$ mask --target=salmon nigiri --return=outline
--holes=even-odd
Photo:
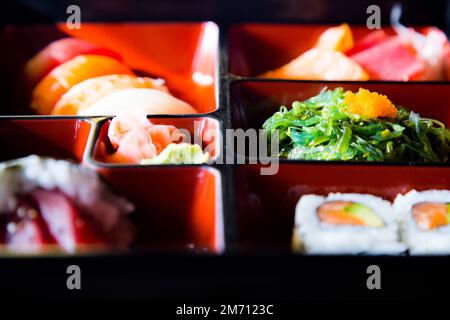
[[[41,50],[27,62],[24,68],[25,79],[30,86],[34,86],[53,69],[62,64],[74,58],[79,55],[85,54],[100,55],[108,56],[117,60],[122,60],[120,55],[108,49],[101,47],[82,39],[72,38],[63,38],[53,42]]]
[[[109,75],[97,77],[85,80],[74,86],[60,98],[52,112],[53,115],[77,115],[80,111],[88,108],[101,99],[112,93],[129,88],[150,88],[160,90],[168,93],[168,89],[164,84],[164,80],[160,79],[154,79],[146,77],[137,77],[132,75],[120,74],[112,74],[114,75]]]
[[[97,55],[80,55],[60,65],[54,69],[40,81],[33,91],[31,105],[39,114],[50,114],[58,101],[65,93],[75,85],[87,79],[100,76],[112,74],[124,74],[133,75],[132,71],[120,61],[109,57]]]

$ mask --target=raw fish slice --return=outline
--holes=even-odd
[[[42,228],[42,225],[36,220],[27,219],[14,224],[14,231],[9,231],[6,237],[6,245],[9,251],[17,253],[38,253],[48,244],[48,240],[45,237],[45,233]],[[11,222],[8,226],[12,226]]]
[[[319,49],[339,51],[343,52],[348,50],[352,48],[354,44],[351,30],[348,24],[344,23],[339,26],[335,27],[329,28],[324,32],[320,36],[315,47]]]
[[[33,91],[32,96],[31,106],[40,114],[46,115],[50,114],[58,101],[67,91],[75,85],[87,79],[100,76],[114,74],[124,74],[133,75],[132,71],[126,66],[118,60],[109,57],[96,55],[80,55],[60,65],[54,69],[46,76],[39,83]]]
[[[309,50],[287,64],[278,69],[264,73],[261,77],[268,78],[274,78],[308,80],[333,80],[337,81],[350,80],[368,80],[368,75],[360,65],[340,52],[336,51],[315,49]]]
[[[384,41],[388,38],[388,36],[385,31],[381,30],[377,30],[371,32],[361,39],[355,43],[355,45],[350,49],[345,52],[348,56],[350,56],[357,53],[368,49],[383,42]]]
[[[52,112],[55,115],[76,115],[82,110],[86,109],[104,97],[120,90],[131,88],[151,88],[163,91],[168,93],[168,90],[162,79],[154,79],[146,77],[139,77],[123,74],[122,75],[114,74],[87,79],[72,87],[69,91],[65,93],[57,103]]]
[[[102,236],[100,232],[95,231],[91,223],[87,218],[82,216],[65,195],[58,191],[54,190],[37,189],[31,193],[37,203],[41,214],[48,227],[49,232],[56,240],[63,250],[69,253],[74,253],[79,245],[87,244],[106,245],[107,243],[106,239]]]
[[[103,98],[93,105],[85,110],[82,110],[77,114],[86,116],[91,115],[116,115],[123,111],[131,111],[141,113],[148,115],[157,114],[192,114],[197,112],[194,108],[187,103],[174,97],[169,94],[156,89],[138,88],[134,88],[130,89],[125,89],[111,94]]]
[[[25,78],[27,82],[31,87],[35,85],[53,69],[61,64],[66,62],[79,55],[86,54],[92,54],[108,56],[121,61],[122,59],[119,54],[105,48],[103,48],[84,40],[75,38],[63,38],[53,42],[41,50],[27,62],[24,68]]]
[[[448,204],[444,203],[423,202],[414,205],[412,209],[412,213],[417,224],[419,228],[423,230],[427,230],[434,229],[439,227],[448,225],[450,221],[450,207]]]
[[[56,244],[55,240],[49,233],[46,225],[36,207],[34,202],[29,197],[24,197],[18,201],[18,205],[15,211],[8,220],[6,227],[6,234],[5,239],[8,250],[17,253],[36,253],[47,247],[51,244]]]
[[[0,215],[1,223],[5,226],[9,221],[18,224],[31,220],[34,224],[25,224],[26,228],[23,233],[18,234],[14,243],[36,237],[36,244],[45,241],[51,244],[57,244],[62,250],[71,253],[80,249],[84,249],[84,245],[95,250],[100,246],[108,246],[125,249],[133,239],[134,230],[127,216],[135,207],[125,199],[113,194],[95,171],[68,161],[44,158],[33,155],[27,157],[0,163],[0,211],[7,214]],[[0,235],[3,239],[8,240],[8,235]],[[13,225],[10,230],[16,231]]]
[[[404,81],[408,81],[418,77],[421,74],[423,74],[426,68],[426,64],[416,52],[414,47],[398,37],[389,37],[388,39],[379,44],[350,56],[353,60],[364,68],[370,74],[370,79],[375,80]]]

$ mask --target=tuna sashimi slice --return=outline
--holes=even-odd
[[[53,237],[49,233],[46,225],[32,200],[25,197],[20,200],[16,209],[6,223],[5,243],[9,251],[17,253],[25,253],[29,254],[34,253],[39,253],[47,245],[56,243]]]
[[[44,245],[49,243],[47,239],[46,239],[44,230],[37,220],[26,219],[18,223],[11,222],[8,226],[13,226],[14,230],[10,230],[6,238],[6,242],[8,250],[17,253],[38,253],[42,250]]]
[[[372,80],[405,81],[411,80],[418,75],[424,73],[427,66],[425,61],[422,60],[417,54],[414,48],[409,44],[396,37],[390,37],[389,39],[379,44],[351,56],[351,58],[365,69],[369,73],[371,81]]]
[[[385,31],[381,30],[377,30],[371,32],[361,39],[356,42],[352,48],[345,52],[348,56],[350,56],[357,53],[370,48],[374,46],[379,44],[384,41],[388,38],[388,36]]]
[[[101,233],[97,232],[93,226],[93,222],[87,219],[87,217],[82,217],[78,210],[74,207],[68,198],[61,192],[54,190],[38,189],[32,192],[32,196],[37,203],[43,219],[47,224],[49,232],[56,240],[63,250],[69,253],[74,253],[80,244],[88,244],[105,245],[106,241]]]

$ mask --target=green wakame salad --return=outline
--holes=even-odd
[[[444,162],[449,160],[450,148],[450,130],[440,121],[427,118],[421,118],[417,113],[397,106],[395,117],[370,117],[363,114],[350,113],[348,106],[345,102],[345,92],[341,87],[331,91],[325,88],[321,93],[303,102],[294,101],[291,110],[284,106],[264,123],[263,127],[267,132],[268,142],[278,129],[280,157],[291,159],[314,160],[346,160],[369,161],[407,161]]]

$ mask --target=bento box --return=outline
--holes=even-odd
[[[329,291],[329,297],[371,297],[362,284],[367,266],[377,264],[388,270],[389,281],[396,281],[386,296],[425,296],[420,287],[438,289],[433,275],[416,287],[408,283],[405,269],[415,277],[425,265],[443,272],[449,265],[448,253],[417,250],[417,243],[401,244],[399,222],[393,221],[396,250],[320,250],[304,230],[321,231],[321,218],[300,232],[299,215],[327,204],[363,207],[364,213],[351,216],[358,232],[370,233],[383,216],[378,209],[394,210],[398,199],[411,193],[438,192],[421,202],[405,202],[411,214],[415,205],[430,202],[448,206],[448,194],[439,195],[450,188],[449,150],[440,146],[429,151],[437,157],[421,157],[410,150],[414,156],[399,158],[312,159],[271,154],[267,158],[243,156],[244,162],[239,162],[236,146],[226,141],[229,130],[261,130],[276,112],[292,110],[294,105],[311,107],[313,97],[339,90],[356,94],[362,88],[392,101],[391,105],[408,107],[435,130],[429,129],[446,145],[445,127],[450,127],[450,83],[443,63],[441,73],[434,79],[414,77],[425,74],[420,63],[403,56],[399,60],[410,74],[402,80],[382,79],[363,73],[356,79],[323,79],[311,78],[290,78],[283,72],[266,73],[279,68],[309,51],[326,31],[333,28],[332,34],[350,27],[355,44],[372,32],[362,25],[317,24],[294,21],[276,23],[237,21],[184,21],[84,22],[80,30],[68,28],[65,23],[29,24],[8,24],[2,27],[0,58],[4,72],[0,82],[4,99],[0,113],[0,158],[5,182],[18,187],[8,194],[25,190],[16,200],[22,204],[12,219],[0,216],[0,270],[21,273],[23,261],[45,274],[51,289],[58,284],[51,272],[73,263],[89,270],[88,297],[201,298],[206,291],[216,298],[231,292],[242,298],[261,298],[268,294],[278,299],[323,297],[324,292],[313,278],[318,274],[326,274],[327,266],[332,266],[341,276],[325,276],[325,280],[347,289]],[[92,220],[100,219],[105,226],[112,216],[110,204],[120,204],[118,212],[130,227],[130,238],[112,243]],[[119,115],[121,104],[141,105],[140,119]],[[321,48],[340,53],[332,58],[356,71],[346,52]],[[380,119],[370,120],[362,114],[351,124],[353,129],[357,122],[383,126]],[[267,175],[262,174],[268,159],[277,163],[277,172]],[[377,135],[403,134],[398,122]],[[84,207],[105,209],[103,214],[86,217]],[[314,208],[303,205],[310,195],[323,199]],[[22,243],[40,243],[31,252],[16,250]],[[166,141],[165,133],[183,132],[183,139]],[[54,216],[61,209],[68,218],[61,224]],[[49,296],[66,296],[65,290],[58,287]],[[425,35],[434,28],[428,24],[417,29]],[[186,151],[195,152],[194,161],[185,161]],[[191,137],[185,149],[177,149],[187,136]],[[382,38],[392,36],[396,31],[388,27]],[[446,221],[435,228],[450,226],[450,210]],[[113,290],[106,282],[119,279]],[[73,43],[62,44],[66,38],[75,39]],[[13,289],[15,280],[4,282]],[[370,203],[380,204],[366,212]],[[415,140],[413,132],[406,139]],[[162,110],[155,111],[159,102]]]
[[[33,111],[26,107],[30,98],[30,89],[22,85],[24,73],[19,72],[30,57],[50,42],[69,36],[75,39],[94,40],[100,46],[114,47],[121,52],[121,58],[138,74],[149,75],[154,78],[164,78],[173,95],[194,105],[199,114],[194,116],[157,116],[151,121],[156,126],[162,126],[182,128],[192,134],[193,139],[199,139],[201,144],[210,145],[209,153],[212,160],[221,154],[219,135],[222,125],[221,119],[214,114],[217,109],[216,75],[218,42],[217,26],[211,22],[199,23],[87,23],[80,32],[67,29],[65,24],[29,26],[6,26],[2,33],[2,44],[13,49],[4,51],[4,58],[13,62],[6,66],[6,74],[14,80],[6,84],[8,96],[1,127],[3,144],[7,151],[1,155],[3,161],[34,155],[70,160],[92,168],[99,173],[112,189],[125,196],[135,207],[134,224],[141,226],[136,230],[135,249],[161,251],[193,251],[219,253],[225,249],[222,203],[222,173],[215,168],[204,166],[144,166],[128,164],[112,164],[105,161],[112,146],[107,134],[112,118],[96,117],[35,116]],[[48,54],[54,60],[65,53],[63,48],[58,52]],[[145,41],[149,36],[159,44],[150,46]]]

